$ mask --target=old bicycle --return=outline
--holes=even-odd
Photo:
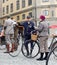
[[[22,51],[22,53],[25,57],[29,58],[33,58],[37,56],[40,50],[39,43],[37,40],[37,34],[35,39],[35,34],[34,36],[33,34],[34,38],[32,37],[34,39],[32,39],[25,41],[24,42],[24,38],[21,36],[20,35],[17,39],[19,44],[17,50],[12,53],[9,53],[9,55],[12,55],[10,56],[15,57],[19,55],[20,51]],[[27,51],[25,47],[25,43],[28,43],[29,53],[30,53],[28,57],[27,55]],[[31,42],[32,40],[33,47],[31,50]],[[22,42],[20,42],[20,39],[21,39]],[[20,43],[21,43],[21,44],[20,45]],[[36,51],[35,52],[35,50],[36,50]],[[32,55],[31,56],[31,54],[32,54]],[[20,37],[20,38],[19,38],[19,37]]]
[[[49,47],[50,52],[55,46],[56,48],[57,45],[57,35],[54,35],[52,36],[53,38]],[[56,57],[57,55],[57,53],[56,55],[54,51],[53,53]]]
[[[31,35],[31,39],[26,41],[22,46],[22,49],[21,47],[22,52],[25,57],[32,58],[36,57],[39,53],[40,52],[40,48],[39,44],[38,35],[36,34],[35,33],[36,32],[32,31]],[[25,45],[27,42],[28,44],[29,52],[29,56],[27,56],[26,48],[24,51]],[[31,43],[33,46],[31,48]],[[34,33],[33,33],[33,32],[34,32]]]
[[[53,48],[50,52],[46,61],[46,65],[55,65],[53,64],[57,65],[57,58],[53,53],[54,51],[57,55],[57,46]]]

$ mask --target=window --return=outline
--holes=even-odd
[[[25,6],[25,0],[22,0],[22,8],[26,7]]]
[[[5,13],[5,7],[3,7],[3,16]]]
[[[43,12],[45,16],[48,16],[49,12],[48,10],[44,10]]]
[[[54,15],[54,10],[52,10],[52,18]]]
[[[32,5],[32,0],[28,0],[28,5]]]
[[[22,19],[25,19],[25,14],[23,14],[22,17]]]
[[[30,16],[32,17],[32,12],[30,12],[29,15]]]
[[[16,9],[18,10],[20,7],[20,1],[18,0],[16,2]]]
[[[10,7],[10,11],[13,12],[13,3],[11,3]]]
[[[6,12],[8,15],[9,11],[9,6],[7,4],[6,8]]]
[[[18,15],[17,18],[18,21],[20,19]]]
[[[48,2],[50,0],[41,0],[44,2]]]
[[[3,0],[3,4],[5,1],[6,0]]]

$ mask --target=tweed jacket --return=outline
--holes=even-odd
[[[50,34],[48,32],[49,26],[47,22],[48,21],[42,21],[44,22],[40,22],[38,26],[39,36],[48,36]]]
[[[9,18],[10,19],[6,20],[4,26],[6,26],[5,34],[14,34],[14,21]]]

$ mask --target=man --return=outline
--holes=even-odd
[[[27,16],[27,20],[24,22],[19,24],[22,25],[24,28],[24,35],[25,41],[31,39],[31,31],[35,30],[34,29],[34,25],[33,21],[32,21],[30,16]],[[27,52],[27,57],[29,54],[28,47],[28,43],[25,44],[25,45]],[[32,49],[33,45],[31,42],[31,47]],[[31,51],[32,51],[32,50],[31,49]]]
[[[13,52],[14,50],[14,42],[15,44],[14,39],[14,24],[15,26],[14,21],[9,17],[11,16],[7,16],[7,19],[4,24],[5,34],[6,42],[6,46],[7,50],[6,53],[9,53],[11,51]],[[10,50],[10,43],[12,45],[12,49]]]

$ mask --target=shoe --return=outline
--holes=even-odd
[[[44,53],[40,53],[40,58],[36,59],[37,60],[43,60],[43,57]]]
[[[39,58],[35,60],[40,60],[40,61],[45,59],[42,58]]]
[[[48,54],[50,52],[46,52],[45,55],[46,56],[42,59],[47,60]]]
[[[29,56],[29,52],[27,52],[27,56]]]

